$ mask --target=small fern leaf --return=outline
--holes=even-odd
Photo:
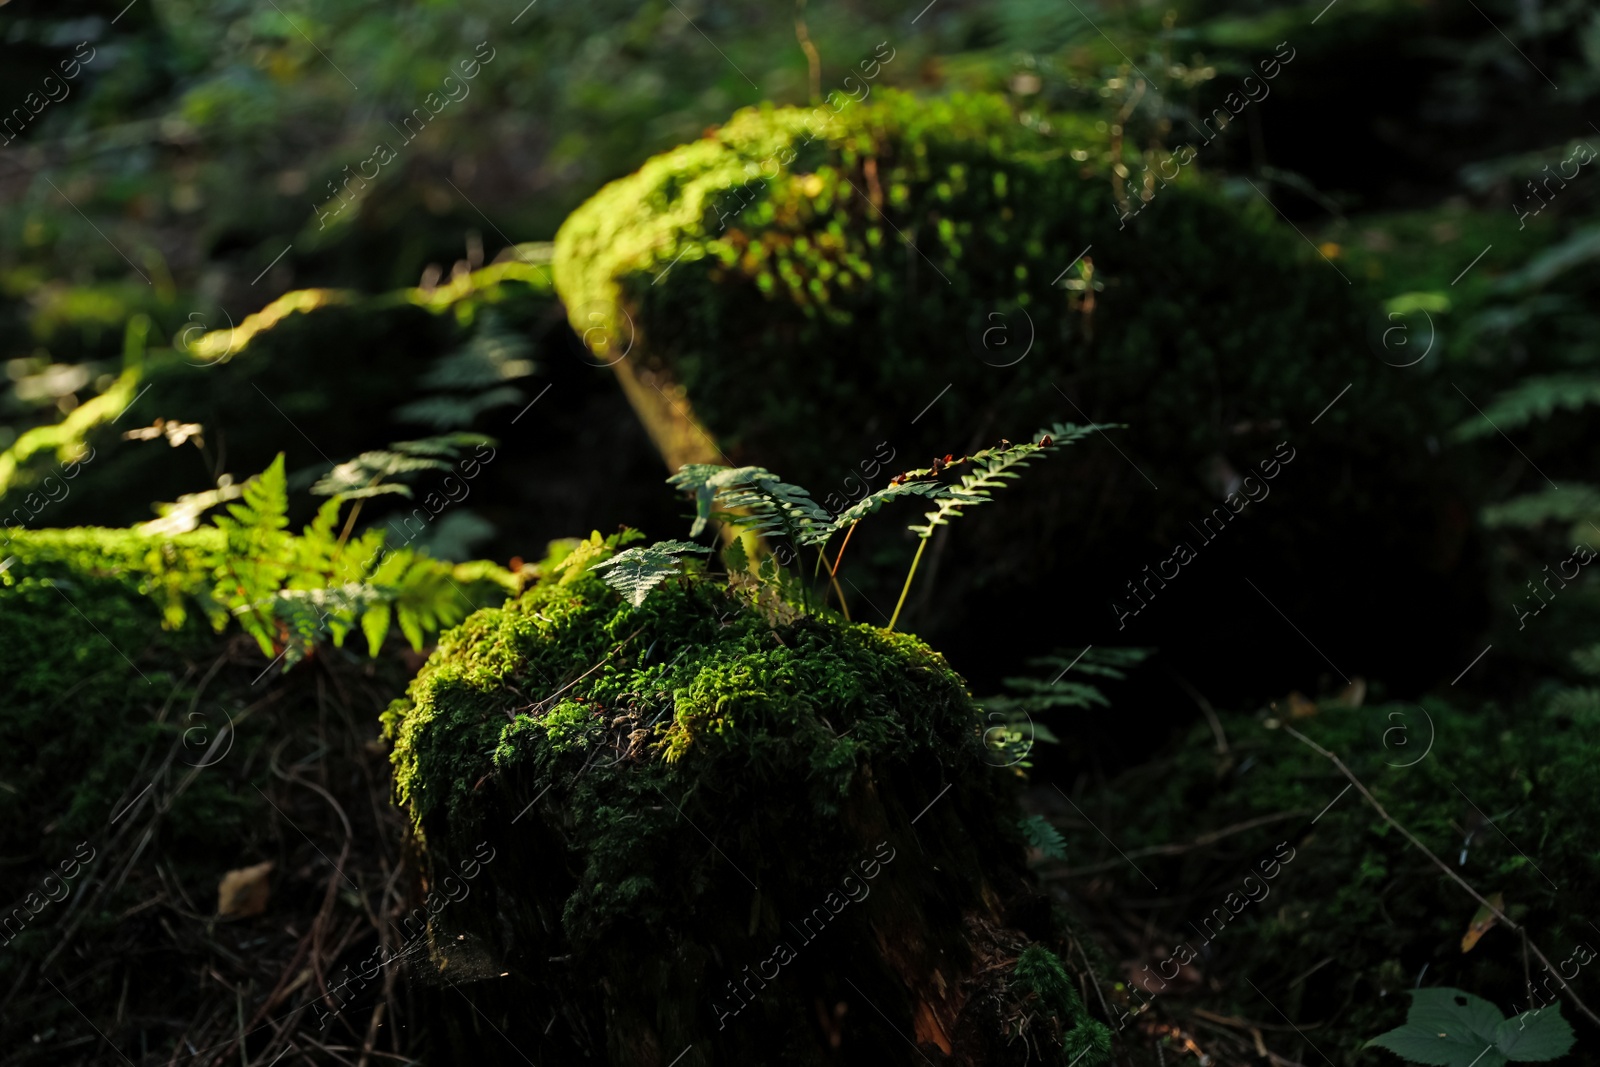
[[[925,513],[926,524],[908,527],[922,539],[927,540],[936,529],[964,513],[964,509],[990,502],[994,491],[1004,488],[1019,476],[1018,471],[1040,455],[1082,439],[1094,432],[1114,427],[1095,424],[1084,426],[1057,422],[1036,435],[1039,439],[1036,443],[1000,446],[978,451],[958,463],[971,463],[971,469],[963,473],[957,483],[945,487],[947,492],[934,497],[937,503],[933,511]],[[936,473],[930,470],[911,472],[913,476]]]
[[[370,608],[361,615],[360,624],[363,633],[367,640],[370,657],[377,658],[390,627],[390,606],[386,603],[379,603]]]
[[[711,483],[712,478],[729,468],[713,464],[686,464],[676,473],[667,479],[668,484],[683,491],[695,493],[696,499],[696,516],[689,535],[694,538],[701,534],[710,518],[717,490]]]
[[[342,507],[347,498],[340,495],[334,495],[321,505],[311,525],[305,528],[304,535],[306,539],[320,542],[333,540],[333,530],[338,521]]]
[[[1564,488],[1543,490],[1519,496],[1484,509],[1483,516],[1485,524],[1491,527],[1508,526],[1530,528],[1547,521],[1580,522],[1600,520],[1600,487],[1589,484],[1569,483]]]
[[[1526,426],[1537,421],[1546,421],[1558,410],[1579,410],[1585,406],[1600,404],[1600,377],[1593,374],[1571,373],[1530,377],[1496,396],[1480,414],[1469,418],[1453,431],[1454,440],[1464,441]]]
[[[424,470],[452,470],[451,465],[436,457],[389,450],[373,450],[361,454],[353,459],[337,465],[313,485],[312,492],[318,495],[330,495],[341,493],[351,496],[370,491],[376,482],[383,478],[415,473]],[[378,491],[392,491],[384,487]]]
[[[696,495],[697,509],[690,536],[698,536],[704,529],[708,520],[714,518],[765,537],[784,537],[799,543],[809,543],[817,528],[831,523],[832,517],[803,487],[785,482],[766,468],[751,466],[734,468],[703,464],[686,465],[668,480],[669,484]]]
[[[603,579],[635,608],[640,607],[650,592],[679,570],[682,554],[710,551],[706,547],[683,541],[669,540],[648,546],[627,549],[593,566],[591,570],[604,571]]]
[[[249,530],[268,531],[280,531],[287,527],[287,484],[284,465],[284,453],[279,453],[269,467],[246,483],[240,502],[228,505],[227,510],[239,526]],[[227,528],[228,524],[219,516],[218,525]]]
[[[723,551],[722,558],[729,576],[747,573],[749,565],[748,555],[746,551],[742,537],[734,537]]]
[[[416,440],[393,442],[388,447],[394,451],[414,455],[454,458],[459,456],[463,448],[470,446],[491,447],[497,443],[494,438],[478,433],[462,431],[438,435]]]
[[[1020,827],[1024,839],[1029,847],[1040,850],[1044,859],[1062,860],[1066,858],[1066,843],[1059,831],[1050,823],[1040,815],[1030,815],[1020,820]]]

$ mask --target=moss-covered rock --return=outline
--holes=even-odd
[[[0,510],[26,526],[116,525],[150,518],[150,503],[212,488],[217,474],[245,475],[264,468],[278,451],[288,451],[291,470],[341,460],[391,441],[472,426],[483,411],[527,402],[511,382],[528,378],[537,355],[553,349],[567,335],[543,265],[515,261],[489,266],[434,289],[409,289],[372,296],[342,290],[312,289],[289,292],[229,328],[205,332],[193,322],[169,340],[158,336],[147,317],[129,319],[121,372],[109,387],[52,424],[32,428],[0,455]],[[45,490],[64,464],[87,457],[80,476],[60,500],[30,507],[30,494],[45,502]],[[128,434],[159,420],[172,425],[197,424],[201,431],[177,439],[158,431],[129,439]]]
[[[105,375],[103,390],[52,421],[26,430],[0,456],[0,519],[6,529],[137,523],[152,518],[152,504],[213,490],[224,473],[236,481],[267,466],[281,450],[297,487],[359,453],[442,432],[471,429],[496,439],[492,450],[480,448],[469,486],[429,472],[418,479],[415,500],[383,495],[366,501],[361,521],[402,529],[431,495],[418,543],[447,558],[508,557],[579,527],[613,527],[625,519],[662,534],[676,525],[673,501],[661,485],[660,459],[609,372],[582,355],[548,282],[548,246],[521,245],[516,256],[437,286],[371,295],[314,288],[287,293],[229,328],[202,333],[197,322],[177,328],[169,348],[153,320],[137,315],[127,321],[120,375]],[[295,501],[295,518],[310,519],[309,501]]]
[[[908,621],[981,680],[1071,639],[1169,644],[1182,672],[1238,687],[1241,672],[1214,669],[1241,645],[1290,670],[1320,661],[1237,576],[1244,567],[1291,619],[1334,611],[1361,624],[1329,627],[1327,653],[1346,670],[1408,678],[1421,657],[1394,654],[1403,634],[1452,647],[1458,632],[1436,626],[1441,602],[1468,628],[1478,585],[1460,578],[1473,564],[1467,516],[1426,442],[1443,431],[1433,399],[1369,351],[1360,292],[1246,185],[1223,188],[1186,168],[1146,169],[1105,123],[1077,115],[1026,124],[998,97],[923,98],[883,90],[844,111],[755,108],[600,191],[556,235],[555,280],[575,326],[608,354],[669,461],[757,462],[809,487],[831,509],[860,494],[861,469],[876,478],[1055,419],[1127,422],[1129,429],[1086,451],[1086,462],[1034,475],[1022,506],[976,517],[949,536],[962,543],[960,565],[933,552],[938,598],[911,603]],[[1291,452],[1301,458],[1211,549],[1198,527],[1265,462]],[[1068,633],[959,632],[963,618],[1011,618],[1041,603],[1074,605]],[[1138,607],[1159,564],[1185,573],[1148,613]],[[855,559],[908,556],[910,548],[867,534]],[[894,583],[857,569],[851,576],[872,603],[891,598]],[[1248,684],[1270,693],[1290,683],[1255,673]],[[1185,541],[1204,562],[1169,561]],[[1202,612],[1219,624],[1197,635],[1189,621]]]
[[[63,837],[103,826],[110,807],[156,740],[182,735],[177,718],[164,726],[141,721],[135,711],[172,688],[188,663],[215,643],[210,627],[198,612],[173,629],[172,622],[183,614],[177,602],[207,583],[222,554],[222,531],[210,529],[162,541],[121,530],[83,529],[12,534],[4,547],[4,572],[0,574],[0,675],[7,691],[5,712],[0,719],[0,769],[7,787],[0,790],[0,840],[7,856],[28,855],[38,846],[38,827],[56,823]],[[217,833],[227,834],[229,804],[217,804]]]
[[[670,580],[634,609],[584,568],[608,552],[597,536],[576,556],[547,560],[544,578],[516,602],[478,613],[446,637],[404,700],[388,714],[399,797],[416,822],[439,887],[451,893],[451,872],[489,848],[495,857],[471,893],[436,914],[429,933],[442,978],[461,984],[473,1007],[446,993],[437,1052],[497,1046],[487,1021],[527,1055],[566,1063],[587,1055],[612,1063],[873,1063],[904,1060],[907,1040],[971,1063],[1020,1063],[1030,1042],[1055,1063],[1109,1045],[1109,1035],[1049,978],[1050,909],[1028,885],[1014,799],[977,738],[978,715],[961,679],[921,641],[741,593],[699,572]]]
[[[230,616],[227,594],[269,561],[241,556],[222,529],[207,527],[172,537],[115,529],[7,531],[0,539],[0,852],[0,987],[0,1045],[30,1063],[81,1064],[223,1054],[238,1042],[247,1059],[280,1035],[315,1031],[322,987],[276,985],[281,968],[302,966],[306,931],[326,921],[354,931],[386,913],[396,881],[390,855],[404,828],[396,812],[381,801],[388,781],[376,741],[378,712],[404,687],[419,663],[394,630],[380,655],[369,657],[359,636],[335,648],[324,626],[308,659],[267,654]],[[260,891],[266,914],[219,915],[218,884],[226,872],[276,867]],[[296,563],[291,595],[309,596],[312,553],[286,536],[245,539],[276,550],[272,561]],[[375,928],[319,949],[333,985],[333,962],[345,953],[366,955],[381,937]],[[235,1012],[251,1013],[275,1003],[288,1029],[237,1026]],[[481,594],[468,566],[457,566],[451,596]],[[347,581],[312,575],[343,592],[371,578],[369,566]],[[216,967],[215,982],[194,982],[196,966]],[[236,605],[270,616],[267,598]],[[287,644],[292,632],[273,624],[266,631]],[[196,1020],[226,1019],[218,1034]]]
[[[209,581],[223,549],[221,531],[211,530],[160,541],[122,530],[84,530],[14,533],[4,547],[0,586],[0,825],[0,904],[0,983],[8,990],[8,1008],[0,1014],[0,1046],[49,1050],[56,1063],[84,1063],[112,1052],[77,1040],[75,1054],[62,1050],[84,1025],[83,1018],[39,977],[54,976],[90,1011],[122,994],[139,1025],[96,1013],[117,1048],[135,1052],[175,1045],[176,1037],[157,1019],[165,1007],[193,1005],[194,983],[150,964],[182,943],[190,928],[164,909],[137,911],[167,886],[210,904],[217,874],[235,862],[267,804],[208,763],[226,759],[232,768],[248,766],[267,737],[260,720],[246,725],[243,709],[266,688],[249,689],[260,664],[228,661],[233,634],[220,638],[197,611],[172,628],[174,599],[186,597]],[[130,953],[123,937],[139,941]]]

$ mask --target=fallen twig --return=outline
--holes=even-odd
[[[1287,724],[1279,724],[1290,734],[1332,762],[1349,780],[1371,806],[1392,826],[1509,929],[1523,933],[1526,945],[1558,979],[1576,1008],[1598,1026],[1600,1019],[1577,995],[1551,964],[1550,960],[1527,935],[1524,929],[1491,903],[1454,870],[1442,861],[1404,826],[1390,815],[1373,795],[1336,754],[1324,748]]]
[[[1303,816],[1311,813],[1312,809],[1299,809],[1256,818],[1201,835],[1190,843],[1150,846],[1127,853],[1130,858],[1154,855],[1174,855],[1212,844],[1224,838],[1262,826]],[[1063,871],[1052,877],[1065,878],[1094,873],[1120,867],[1123,861],[1119,859]],[[1047,873],[1040,876],[1047,879],[1053,876]]]

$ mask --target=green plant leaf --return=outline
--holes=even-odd
[[[1095,425],[1083,426],[1057,423],[1035,435],[1040,440],[1036,443],[1004,446],[981,450],[957,462],[971,462],[971,469],[963,473],[958,482],[945,486],[947,492],[937,495],[935,509],[925,514],[926,524],[907,527],[924,541],[930,538],[937,527],[964,513],[964,509],[991,502],[993,491],[1004,488],[1019,476],[1018,470],[1045,452],[1080,440],[1093,432],[1114,427]],[[908,472],[913,477],[934,473],[931,469]]]
[[[905,496],[921,496],[927,498],[935,498],[950,493],[949,485],[934,481],[909,481],[890,485],[871,494],[841,512],[821,532],[823,540],[835,533],[874,513],[893,500]]]
[[[718,518],[738,528],[761,535],[787,538],[797,544],[819,543],[826,538],[820,531],[832,522],[832,516],[814,500],[803,487],[784,482],[766,468],[751,466],[733,468],[704,464],[689,464],[667,479],[670,485],[696,495],[697,510],[690,537],[699,536],[710,518]]]
[[[1499,1025],[1496,1032],[1496,1046],[1511,1060],[1533,1062],[1554,1060],[1566,1054],[1576,1041],[1571,1025],[1561,1016],[1557,1005],[1549,1005],[1544,1008],[1508,1018]]]
[[[450,464],[434,457],[387,450],[376,450],[363,453],[353,459],[337,465],[313,485],[312,492],[318,495],[342,494],[351,498],[370,494],[375,488],[382,492],[393,492],[393,488],[376,486],[378,480],[429,470],[453,470]],[[408,497],[410,491],[402,490]]]
[[[1040,849],[1045,859],[1066,859],[1066,842],[1057,829],[1040,815],[1031,815],[1021,819],[1020,826],[1025,842],[1031,847]]]
[[[1538,1061],[1553,1059],[1568,1052],[1574,1041],[1573,1033],[1555,1005],[1507,1020],[1491,1002],[1456,988],[1441,987],[1411,991],[1412,1000],[1405,1024],[1369,1040],[1368,1045],[1386,1048],[1410,1062],[1438,1067],[1500,1067],[1509,1060]]]
[[[635,608],[640,607],[650,592],[679,569],[682,554],[710,551],[707,547],[684,541],[669,540],[642,547],[627,549],[593,566],[591,570],[607,572],[602,576],[607,584],[618,592]]]
[[[389,630],[391,609],[387,603],[380,603],[370,608],[362,614],[360,621],[361,628],[368,641],[369,654],[375,658],[379,653]]]
[[[723,551],[722,558],[730,576],[745,573],[748,568],[748,556],[741,537],[735,537]]]

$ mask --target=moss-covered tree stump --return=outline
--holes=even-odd
[[[1063,966],[1050,907],[1029,880],[1008,774],[986,759],[975,708],[960,678],[919,639],[821,615],[696,572],[670,580],[634,609],[584,568],[606,552],[597,539],[504,609],[481,611],[450,634],[389,718],[399,792],[426,849],[437,904],[427,935],[441,983],[435,1053],[495,1060],[660,1065],[942,1062],[980,1064],[1104,1062],[1110,1031],[1085,1015],[1078,981]]]

